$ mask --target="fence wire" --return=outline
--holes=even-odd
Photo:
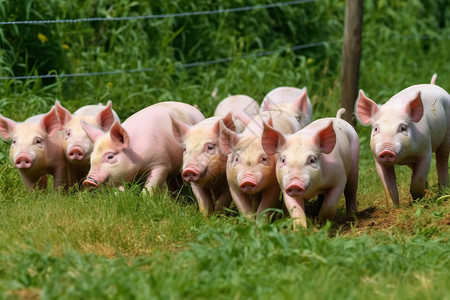
[[[269,4],[249,6],[205,11],[189,12],[185,12],[170,14],[166,14],[139,16],[118,17],[106,18],[86,18],[62,20],[49,20],[27,21],[18,21],[0,22],[0,25],[15,25],[24,24],[28,25],[43,24],[68,23],[103,21],[113,21],[154,19],[158,19],[174,17],[181,17],[216,14],[229,13],[286,6],[314,2],[319,0],[295,0],[293,1],[281,2]],[[65,78],[91,76],[113,75],[120,74],[156,71],[153,67],[135,69],[94,72],[63,74],[54,74],[23,76],[8,76],[0,77],[0,80],[19,80],[36,79],[59,78]],[[180,68],[188,68],[228,62],[232,61],[238,58],[246,58],[266,56],[276,53],[290,50],[295,51],[301,49],[323,46],[331,42],[320,42],[311,43],[269,51],[260,52],[234,57],[220,58],[214,60],[180,64],[175,67]]]
[[[204,15],[219,14],[231,12],[237,12],[253,10],[270,8],[286,6],[312,2],[316,2],[319,0],[296,0],[292,1],[268,4],[249,6],[225,9],[221,9],[205,11],[190,12],[186,12],[166,14],[139,16],[115,17],[82,18],[78,19],[56,20],[46,20],[26,21],[28,20],[20,21],[6,21],[0,22],[0,25],[14,25],[25,24],[29,25],[38,24],[71,23],[86,22],[111,21],[122,21],[150,19],[158,19],[176,17],[182,17]]]
[[[195,62],[176,65],[176,68],[180,69],[187,68],[203,66],[214,64],[230,62],[236,59],[242,58],[246,59],[256,57],[266,56],[287,51],[294,51],[302,49],[324,46],[328,44],[338,42],[342,40],[336,40],[331,42],[322,42],[310,43],[301,45],[297,45],[289,48],[285,48],[269,51],[259,52],[235,57],[231,57],[223,58],[207,61]],[[112,75],[130,73],[134,73],[155,71],[155,68],[150,67],[148,68],[144,68],[125,70],[118,70],[98,72],[75,73],[67,74],[50,74],[44,75],[22,76],[12,76],[0,77],[0,80],[17,80],[35,79],[58,78],[65,78],[76,77],[91,76]]]

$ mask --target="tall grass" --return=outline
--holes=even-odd
[[[292,233],[290,219],[280,217],[271,223],[245,220],[234,213],[203,219],[187,186],[177,195],[162,193],[150,198],[140,194],[138,185],[131,185],[123,194],[106,187],[93,192],[76,187],[67,192],[48,190],[27,191],[8,158],[9,143],[3,141],[0,148],[0,296],[9,299],[150,298],[235,298],[394,299],[448,299],[449,263],[449,189],[438,192],[434,161],[429,176],[429,192],[424,200],[412,202],[409,195],[410,171],[405,167],[397,168],[401,207],[394,210],[386,199],[376,172],[369,146],[370,129],[357,125],[361,148],[358,199],[361,212],[355,222],[347,221],[342,203],[334,222],[323,225],[310,221],[310,229]],[[32,26],[4,25],[0,28],[0,76],[98,72],[152,67],[154,71],[48,80],[0,80],[0,113],[18,121],[48,110],[57,98],[71,111],[83,105],[111,100],[122,120],[143,107],[163,100],[178,100],[197,105],[209,117],[219,101],[229,94],[246,94],[260,101],[269,90],[278,86],[306,86],[313,105],[313,119],[334,115],[339,106],[342,38],[345,1],[319,0],[318,2],[244,12],[148,20],[86,22]],[[437,84],[450,91],[450,54],[448,50],[450,10],[446,0],[379,1],[365,0],[360,86],[370,98],[382,103],[406,86],[429,82],[433,73],[438,73]],[[132,2],[123,0],[73,1],[0,0],[0,20],[75,19],[79,18],[135,16],[207,10],[262,4],[258,1],[168,1]],[[318,41],[328,41],[325,46],[258,56],[262,52]],[[181,64],[233,57],[230,62],[183,68]],[[40,32],[49,39],[43,43],[37,36]],[[218,98],[210,96],[215,87],[218,91]]]

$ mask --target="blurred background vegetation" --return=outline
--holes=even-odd
[[[164,100],[179,100],[197,104],[207,115],[212,113],[215,103],[229,94],[245,93],[259,100],[271,89],[279,85],[307,86],[311,97],[315,99],[316,117],[333,113],[339,105],[338,93],[341,69],[341,54],[345,1],[320,0],[315,2],[246,11],[152,19],[109,21],[87,21],[68,23],[2,25],[0,29],[0,76],[17,76],[101,72],[150,68],[154,70],[124,74],[84,76],[74,78],[11,80],[0,80],[1,113],[21,119],[46,110],[58,98],[72,110],[84,104],[112,99],[115,107],[123,118],[152,103]],[[386,97],[408,85],[429,80],[433,72],[439,72],[438,83],[448,88],[448,60],[450,4],[448,0],[374,1],[365,1],[363,36],[363,57],[361,69],[361,88],[375,91],[372,97]],[[259,0],[203,1],[162,1],[97,0],[73,1],[1,0],[0,5],[0,20],[7,21],[127,17],[224,9],[262,4]],[[183,64],[229,58],[233,61],[196,67],[182,68]],[[323,41],[326,45],[292,51],[289,47]],[[277,51],[273,54],[247,58],[248,55],[264,53],[266,51]],[[218,99],[211,99],[211,91],[218,87]],[[278,3],[272,0],[263,3]]]

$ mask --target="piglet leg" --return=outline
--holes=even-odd
[[[307,228],[307,222],[306,218],[305,209],[304,199],[302,198],[294,198],[288,195],[284,192],[283,193],[284,202],[286,207],[286,208],[290,214],[291,217],[295,219],[293,223],[293,227],[295,231],[300,226]]]
[[[199,210],[205,217],[212,214],[214,209],[213,201],[210,194],[208,189],[200,186],[197,184],[193,182],[191,182],[191,188],[195,196],[198,201]]]
[[[224,207],[229,207],[231,203],[232,200],[229,188],[227,187],[223,189],[217,198],[216,199],[214,191],[211,191],[213,195],[214,203],[214,211],[222,211]]]
[[[342,182],[337,184],[326,192],[325,198],[319,212],[319,217],[320,221],[324,221],[333,219],[337,210],[338,203],[344,189],[344,185]]]
[[[346,210],[347,216],[351,216],[355,213],[357,212],[357,197],[358,175],[358,164],[356,160],[356,164],[352,163],[352,168],[347,179],[347,183],[346,183],[344,191],[346,206]]]
[[[257,210],[253,208],[252,202],[250,196],[235,189],[231,187],[230,188],[230,192],[237,208],[238,208],[239,212],[243,213],[246,217],[251,218],[252,218],[254,214]]]
[[[157,167],[150,172],[147,177],[146,184],[145,182],[145,187],[148,191],[150,196],[152,196],[155,192],[155,188],[162,188],[166,180],[169,173],[169,169],[166,167]]]
[[[412,165],[412,171],[410,191],[412,196],[414,200],[417,199],[422,198],[425,194],[426,183],[427,175],[429,171],[431,163],[431,153],[430,155],[418,159],[416,163]]]
[[[65,188],[67,188],[67,180],[68,172],[67,167],[59,165],[54,171],[54,187],[56,190],[59,186],[63,186]]]
[[[37,188],[40,189],[45,189],[47,185],[47,177],[48,176],[44,175],[39,178],[30,178],[20,173],[21,176],[23,181],[26,186],[32,189],[35,189],[37,184]]]
[[[450,133],[449,133],[444,141],[435,152],[436,158],[436,165],[438,177],[438,183],[440,187],[447,186],[449,185],[449,170],[448,166],[450,150]]]
[[[394,166],[390,166],[381,164],[376,161],[375,160],[375,164],[377,172],[380,178],[384,188],[386,196],[391,198],[392,202],[393,202],[394,206],[398,207],[399,205],[399,197],[398,190],[396,184],[396,179],[395,170]]]
[[[262,213],[266,209],[270,208],[279,207],[278,203],[280,194],[280,189],[279,185],[275,184],[276,185],[271,185],[263,190],[262,193],[261,201],[258,207],[257,212],[258,215]],[[266,213],[269,215],[271,212]]]

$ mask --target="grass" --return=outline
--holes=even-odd
[[[357,125],[361,148],[359,169],[360,173],[358,195],[360,212],[355,222],[346,219],[342,200],[335,221],[322,225],[310,221],[309,229],[292,232],[290,219],[279,217],[271,223],[246,220],[233,212],[203,219],[187,185],[177,196],[161,192],[151,198],[139,194],[139,185],[130,185],[124,193],[104,187],[93,192],[75,187],[67,192],[48,190],[30,192],[25,189],[17,172],[8,161],[8,141],[0,146],[0,298],[7,299],[177,299],[181,298],[268,299],[278,298],[333,299],[449,299],[450,262],[449,258],[450,188],[438,192],[434,160],[429,175],[429,192],[423,200],[412,202],[409,195],[409,170],[405,167],[397,168],[401,207],[393,209],[386,199],[375,169],[369,146],[370,128]],[[89,72],[154,67],[156,71],[52,80],[4,80],[0,82],[0,113],[17,121],[47,111],[57,98],[71,111],[83,105],[111,100],[122,120],[143,107],[163,100],[178,100],[198,105],[206,116],[210,116],[219,101],[229,94],[247,94],[260,101],[271,88],[284,85],[307,87],[314,109],[313,119],[334,115],[339,107],[341,42],[331,42],[342,37],[344,1],[322,0],[317,3],[241,13],[148,21],[83,23],[50,25],[29,29],[25,26],[1,27],[0,75],[45,74],[47,70],[39,56],[64,55],[50,62],[68,61],[51,67],[56,72]],[[360,84],[369,97],[381,103],[406,86],[429,81],[433,73],[438,73],[437,83],[446,90],[450,89],[448,6],[445,0],[407,1],[366,1],[365,6]],[[16,6],[14,1],[0,1],[0,16],[4,19],[52,19],[56,16],[69,19],[93,17],[140,15],[206,10],[256,4],[261,2],[222,1],[195,3],[191,1],[154,1],[145,4],[126,1],[25,1]],[[271,55],[241,58],[245,55],[321,40],[330,41],[326,46],[298,51],[282,51]],[[180,69],[180,64],[236,56],[231,62]],[[40,31],[53,43],[48,49],[34,38]],[[56,51],[55,45],[66,43],[70,49]],[[217,99],[210,96],[215,87],[219,90]]]
[[[380,210],[351,225],[340,221],[298,232],[291,232],[289,219],[280,219],[271,224],[249,221],[242,218],[217,216],[206,220],[198,213],[195,205],[186,199],[174,199],[163,195],[149,199],[131,191],[116,195],[110,191],[102,190],[93,194],[83,191],[62,197],[58,192],[49,191],[46,199],[34,195],[27,201],[18,201],[2,206],[1,215],[2,240],[0,261],[1,291],[6,298],[21,293],[37,293],[42,298],[74,299],[79,298],[208,298],[213,294],[220,298],[269,299],[275,297],[290,298],[297,297],[325,299],[338,297],[347,299],[370,298],[377,299],[389,297],[418,299],[425,298],[445,299],[448,289],[446,283],[449,277],[450,263],[448,256],[449,220],[449,200],[436,200],[436,196],[395,210]],[[8,215],[14,215],[17,219],[11,220]]]

